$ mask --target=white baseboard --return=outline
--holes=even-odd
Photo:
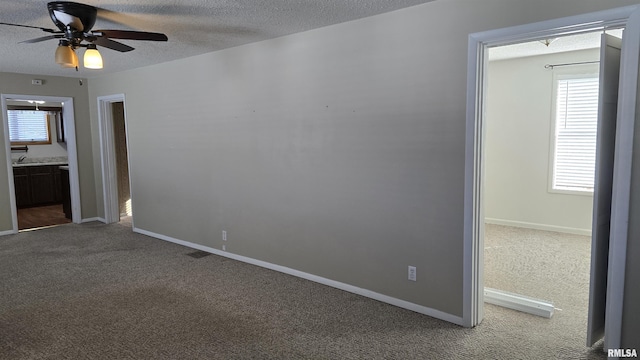
[[[99,221],[103,223],[106,223],[106,220],[104,218],[98,217],[94,217],[90,218],[87,218],[81,219],[81,223],[91,222],[95,221]]]
[[[0,232],[0,236],[10,235],[15,234],[19,233],[18,232],[14,230],[8,230]]]
[[[484,292],[484,301],[488,303],[527,313],[547,318],[551,318],[553,314],[554,308],[553,304],[545,300],[534,299],[525,296],[485,287]]]
[[[572,234],[588,236],[591,236],[591,229],[582,229],[578,228],[564,227],[552,225],[533,223],[517,221],[500,219],[490,218],[485,218],[485,223],[489,224],[500,225],[523,228],[539,230],[550,231]]]
[[[138,228],[134,227],[133,231],[141,234],[185,246],[191,248],[208,252],[217,255],[276,271],[301,278],[349,292],[422,314],[459,325],[464,326],[463,318],[434,309],[378,293],[351,285],[304,272],[283,266],[239,255],[190,242],[184,241]]]

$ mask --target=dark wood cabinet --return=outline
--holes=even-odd
[[[53,179],[54,185],[54,200],[57,204],[58,203],[62,202],[63,198],[63,184],[61,178],[61,171],[59,166],[54,166],[52,170]],[[67,191],[69,191],[68,184],[68,180],[67,183]]]
[[[62,202],[62,182],[60,178],[60,174],[59,165],[40,165],[36,166],[13,167],[16,202],[16,206],[20,208],[60,203]]]
[[[14,183],[16,199],[16,206],[19,208],[26,207],[31,205],[30,186],[29,177],[28,172],[26,167],[22,167],[18,168],[13,168],[14,178]]]
[[[65,169],[60,169],[60,177],[61,183],[63,211],[67,219],[72,219],[72,214],[70,192],[69,175],[69,171],[66,167]]]
[[[31,200],[32,204],[45,204],[54,202],[54,184],[51,166],[34,166],[28,169],[31,188]]]

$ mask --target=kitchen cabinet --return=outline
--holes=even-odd
[[[13,167],[14,180],[14,184],[16,199],[16,206],[19,208],[29,206],[31,202],[30,197],[30,188],[29,177],[28,172],[26,167]]]
[[[63,212],[64,212],[66,218],[71,220],[72,218],[71,200],[70,195],[69,172],[68,166],[63,166],[59,168],[61,185],[62,195]]]
[[[56,203],[60,203],[63,199],[63,184],[61,178],[61,173],[60,166],[56,165],[57,166],[53,166],[52,172],[54,185],[54,200]],[[67,181],[67,191],[69,191],[69,186]]]
[[[20,208],[60,203],[62,202],[62,183],[60,175],[59,165],[38,165],[34,166],[13,167],[15,192],[16,198],[16,206]]]
[[[54,183],[51,168],[50,166],[33,166],[33,167],[28,168],[31,194],[31,201],[32,205],[53,203],[55,198]]]

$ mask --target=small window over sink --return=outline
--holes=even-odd
[[[51,144],[51,138],[50,123],[49,119],[50,111],[34,110],[7,110],[8,118],[9,132],[11,145],[28,145]]]

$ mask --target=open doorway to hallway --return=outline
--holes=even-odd
[[[127,136],[126,105],[124,94],[98,97],[101,160],[104,207],[104,218],[106,223],[114,223],[125,219],[133,225],[132,215],[134,211],[132,201],[132,192],[130,178],[129,154]]]
[[[118,197],[118,210],[121,218],[132,215],[131,200],[131,195],[129,177],[129,167],[127,147],[127,141],[125,120],[124,103],[120,101],[111,103],[111,107],[113,124],[113,133],[116,168],[116,177]]]

